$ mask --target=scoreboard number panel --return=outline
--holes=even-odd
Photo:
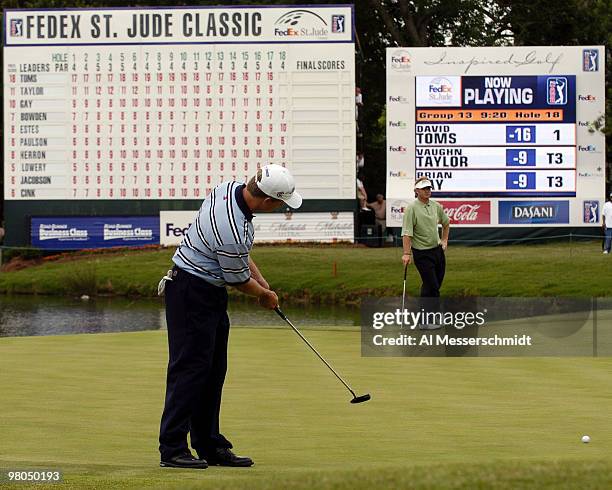
[[[521,194],[527,192],[532,196],[534,192],[544,193],[549,192],[572,192],[575,187],[576,179],[576,172],[572,170],[551,171],[547,170],[535,171],[516,171],[480,170],[476,172],[469,172],[458,170],[432,171],[416,170],[416,178],[426,176],[431,180],[435,194],[443,196],[445,192],[456,193],[458,189],[466,193],[494,193],[502,190],[514,194]]]
[[[443,146],[445,147],[418,147],[415,151],[416,170],[438,168],[492,169],[503,166],[516,168],[575,169],[575,150],[574,146],[562,147],[543,146],[539,147],[457,147]]]
[[[137,15],[170,19],[170,23],[153,39],[142,34],[133,38],[126,37],[133,29],[132,10],[113,9],[109,39],[89,39],[90,11],[74,11],[80,20],[82,43],[46,45],[52,41],[30,38],[27,47],[18,36],[4,48],[5,154],[5,200],[65,200],[116,199],[146,200],[201,199],[216,185],[227,180],[247,181],[262,164],[274,163],[287,166],[296,176],[306,199],[353,199],[355,176],[354,53],[350,27],[352,8],[336,6],[311,9],[296,20],[297,26],[290,32],[279,27],[280,19],[289,9],[226,8],[251,20],[246,25],[229,26],[235,37],[230,44],[221,34],[221,24],[213,24],[223,12],[218,9],[141,9]],[[15,28],[11,34],[26,33],[28,11],[13,11],[4,22]],[[201,26],[217,25],[216,37]],[[50,17],[62,15],[50,10],[43,15]],[[319,30],[306,22],[321,24]]]
[[[417,76],[415,85],[417,105],[415,115],[415,174],[417,178],[424,175],[431,178],[438,196],[484,193],[489,196],[513,196],[528,192],[530,196],[551,195],[576,196],[576,137],[575,76],[461,76],[437,75],[433,76]]]
[[[469,124],[471,123],[441,124],[420,123],[416,124],[416,146],[465,146],[484,147],[488,146],[533,145],[575,146],[575,124],[554,123],[546,124],[541,123],[517,125],[513,124],[493,123]]]

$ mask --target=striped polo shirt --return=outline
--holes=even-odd
[[[234,285],[245,283],[250,279],[249,254],[254,241],[253,215],[241,194],[246,185],[235,182],[226,182],[216,187],[203,202],[196,218],[186,233],[172,260],[180,268],[216,286]]]

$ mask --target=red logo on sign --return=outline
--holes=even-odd
[[[440,201],[440,203],[443,207],[445,212],[448,216],[451,224],[491,224],[490,201]]]

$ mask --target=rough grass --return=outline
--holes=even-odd
[[[202,472],[158,468],[157,435],[163,400],[166,355],[165,332],[159,332],[0,339],[0,402],[1,422],[0,469],[52,468],[64,470],[65,483],[34,488],[112,489],[117,488],[243,488],[247,489],[302,488],[530,489],[603,489],[612,488],[611,359],[361,358],[358,331],[307,331],[308,337],[360,393],[371,392],[372,401],[359,405],[348,404],[350,396],[289,329],[234,329],[231,334],[229,371],[224,397],[222,428],[240,453],[251,455],[257,463],[252,469],[211,468]],[[592,437],[590,445],[580,443],[583,433]]]
[[[602,255],[598,242],[582,243],[575,244],[519,245],[499,247],[451,247],[447,254],[447,272],[442,293],[447,296],[612,296],[611,257]],[[331,303],[357,300],[365,294],[401,294],[403,273],[400,248],[316,247],[262,247],[253,249],[253,256],[270,284],[286,299],[320,301]],[[172,249],[167,250],[123,251],[113,254],[85,256],[80,255],[71,260],[46,263],[17,271],[0,273],[0,293],[69,294],[90,294],[92,287],[102,294],[154,296],[159,279],[171,265]],[[420,280],[414,267],[409,267],[408,294],[418,295]]]

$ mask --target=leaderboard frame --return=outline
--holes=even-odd
[[[245,181],[266,163],[277,163],[290,168],[305,198],[304,211],[346,211],[354,209],[355,156],[354,77],[354,13],[352,5],[303,5],[295,6],[243,6],[4,10],[4,86],[5,156],[4,161],[7,244],[25,244],[24,235],[30,237],[29,222],[30,216],[85,214],[151,215],[165,209],[193,209],[217,183],[227,180]]]
[[[433,197],[446,207],[454,226],[592,226],[598,224],[605,197],[605,137],[595,129],[595,122],[604,115],[604,47],[494,47],[488,48],[391,48],[387,50],[387,226],[400,226],[403,209],[414,198],[412,188],[416,178],[427,175],[433,183]]]

